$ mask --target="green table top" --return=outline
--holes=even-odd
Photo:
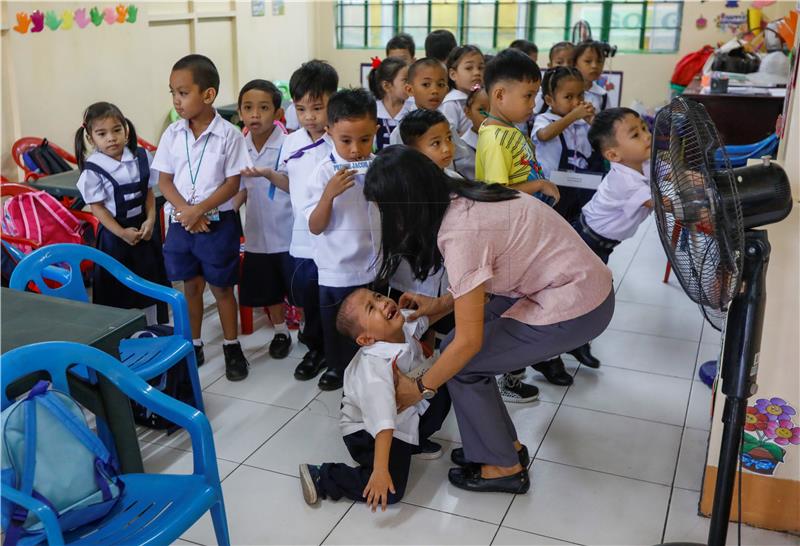
[[[29,182],[30,186],[48,193],[56,197],[81,197],[80,191],[78,190],[77,183],[81,173],[76,169],[52,175],[45,176]],[[162,197],[157,183],[153,188],[154,195],[157,199]]]
[[[145,327],[147,322],[141,310],[117,308],[75,301],[6,288],[2,288],[0,302],[2,313],[0,320],[0,352],[5,352],[18,347],[34,343],[48,341],[70,341],[93,346],[117,357],[117,347],[120,340]]]

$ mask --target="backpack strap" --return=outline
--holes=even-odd
[[[606,109],[608,101],[608,95],[607,93],[603,95],[601,102],[601,111]]]

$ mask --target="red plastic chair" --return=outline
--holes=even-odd
[[[31,171],[25,164],[22,155],[26,152],[40,145],[44,139],[37,137],[22,137],[12,145],[12,158],[19,168],[23,170],[24,174],[24,181],[34,180],[45,175]],[[71,154],[62,148],[52,142],[48,141],[49,146],[63,159],[73,165],[77,165],[77,159]]]
[[[140,137],[138,137],[137,140],[138,145],[150,152],[155,152],[157,148],[156,146],[147,141]]]

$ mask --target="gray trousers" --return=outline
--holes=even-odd
[[[471,461],[507,467],[518,464],[518,456],[512,443],[519,438],[500,394],[495,376],[552,358],[598,337],[606,328],[612,317],[614,309],[614,293],[612,289],[606,300],[595,309],[577,318],[550,325],[534,326],[500,316],[517,300],[496,295],[485,307],[483,348],[447,384],[455,411],[466,458]],[[442,343],[442,352],[453,339],[455,333],[453,329]]]

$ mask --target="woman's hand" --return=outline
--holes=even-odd
[[[393,371],[394,375],[397,411],[399,413],[411,406],[422,400],[422,394],[420,393],[415,380],[404,374],[395,367]]]
[[[415,311],[406,320],[411,321],[416,320],[423,316],[430,316],[440,312],[440,303],[438,298],[431,297],[420,294],[409,292],[404,292],[399,299],[398,304],[401,309],[411,309]]]

